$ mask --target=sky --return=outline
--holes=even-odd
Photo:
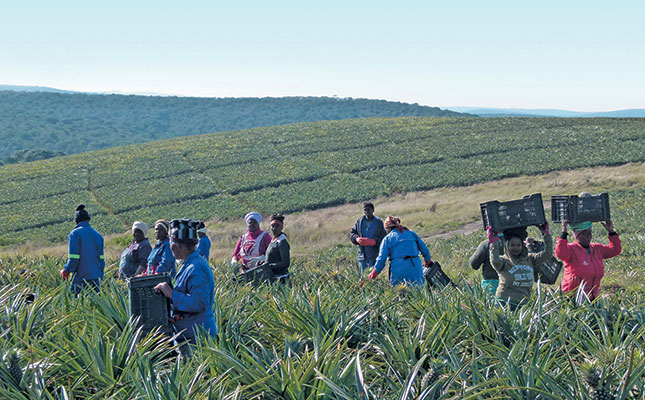
[[[211,97],[330,96],[394,100],[444,108],[455,106],[564,109],[579,111],[605,111],[645,107],[645,2],[641,1],[440,1],[247,1],[115,1],[105,2],[75,1],[26,1],[5,2],[0,9],[0,84],[45,86],[69,90],[99,92],[150,93]]]

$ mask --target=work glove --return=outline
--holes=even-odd
[[[429,261],[425,261],[424,266],[428,268],[431,267],[434,262],[431,260],[427,260]]]
[[[364,237],[360,237],[356,239],[356,242],[361,246],[367,247],[376,245],[376,241],[373,239]]]
[[[493,244],[499,241],[499,236],[497,232],[494,232],[492,227],[490,226],[488,226],[486,230],[487,236],[490,244]]]
[[[237,266],[239,265],[238,261],[236,257],[232,257],[231,260],[231,266]]]
[[[61,269],[59,274],[60,276],[63,280],[67,280],[69,279],[70,273],[65,270],[66,269]]]
[[[379,271],[378,273],[375,269],[371,271],[368,277],[371,281],[372,280],[376,279],[379,274]]]
[[[549,224],[547,221],[545,224],[538,226],[539,229],[543,235],[547,235],[550,234],[550,229]]]

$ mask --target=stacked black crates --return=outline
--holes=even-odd
[[[128,280],[129,296],[129,308],[130,316],[139,316],[139,326],[142,326],[142,333],[145,335],[155,328],[159,328],[159,331],[167,335],[172,335],[172,327],[168,319],[170,310],[170,299],[161,293],[157,293],[153,288],[160,283],[166,283],[170,284],[170,276],[166,273],[161,274],[137,277],[133,277]]]
[[[573,196],[553,196],[551,200],[552,212],[552,222],[561,222],[565,219],[572,223],[584,221],[589,221],[594,222],[611,220],[608,193],[602,193],[598,195],[582,196],[571,195]]]
[[[534,225],[539,226],[545,224],[546,220],[544,210],[541,193],[535,193],[518,200],[514,200],[505,202],[491,201],[485,203],[481,203],[480,207],[484,228],[485,229],[490,225],[495,232],[503,232],[504,230]]]

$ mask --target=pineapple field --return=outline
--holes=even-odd
[[[122,233],[137,219],[149,224],[160,218],[182,217],[231,219],[240,217],[251,209],[266,214],[316,209],[383,196],[450,186],[463,186],[510,177],[585,167],[603,166],[645,161],[645,119],[477,118],[427,118],[364,119],[314,122],[194,136],[109,149],[23,164],[0,166],[0,247],[22,244],[28,241],[48,244],[62,242],[70,231],[71,213],[77,204],[86,204],[95,227],[103,234]]]
[[[59,280],[58,271],[64,260],[52,257],[4,259],[0,272],[0,398],[7,399],[436,399],[644,399],[645,389],[645,188],[634,188],[611,192],[612,216],[623,243],[623,254],[605,262],[606,272],[599,300],[579,307],[555,286],[537,285],[528,304],[513,312],[492,304],[479,287],[479,272],[472,272],[467,259],[484,235],[479,232],[429,243],[434,259],[440,261],[457,286],[441,290],[391,288],[384,277],[360,285],[353,246],[339,246],[292,260],[292,286],[254,286],[232,283],[234,273],[226,263],[213,263],[216,286],[214,309],[219,333],[216,339],[200,339],[191,359],[178,359],[168,339],[153,333],[144,337],[128,315],[127,286],[115,278],[118,260],[107,260],[106,278],[99,295],[88,292],[76,299],[70,294],[68,284]],[[601,228],[594,228],[595,240],[607,243]]]

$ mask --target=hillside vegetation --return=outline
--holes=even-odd
[[[126,231],[134,219],[151,223],[158,218],[191,217],[204,219],[240,217],[252,208],[265,214],[319,208],[391,194],[451,186],[460,186],[514,176],[590,166],[611,165],[645,160],[645,119],[476,119],[402,118],[398,119],[374,119],[310,123],[197,136],[111,149],[24,164],[0,167],[0,245],[23,243],[31,239],[48,242],[63,240],[70,228],[72,211],[77,203],[85,203],[93,216],[93,224],[103,234]]]
[[[58,152],[70,154],[182,136],[320,120],[338,120],[352,118],[418,116],[459,116],[463,114],[432,107],[380,100],[314,97],[262,98],[196,98],[123,95],[111,95],[0,91],[0,141],[4,144],[0,149],[0,161],[7,163],[38,160],[46,153],[53,157]],[[37,153],[40,158],[26,157],[28,150]]]

